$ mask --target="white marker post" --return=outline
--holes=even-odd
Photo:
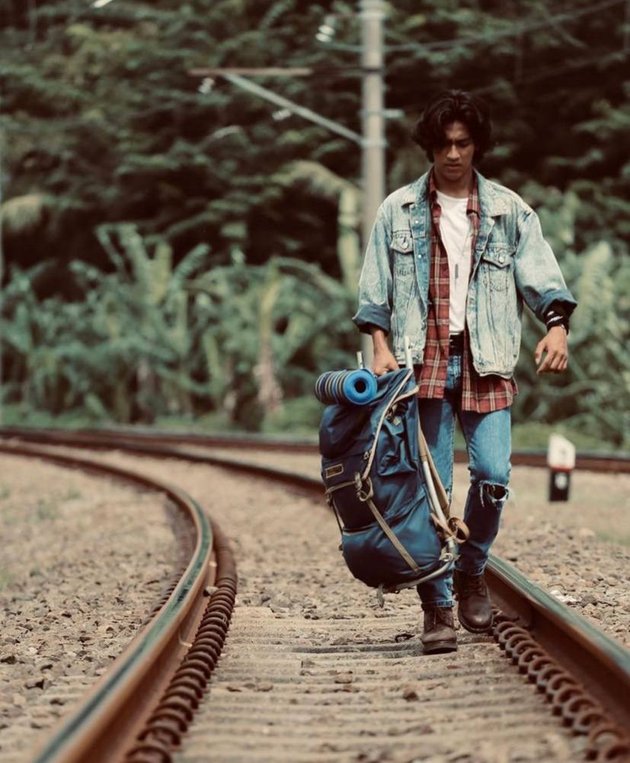
[[[550,471],[549,492],[549,501],[567,501],[569,496],[570,478],[575,465],[575,458],[576,450],[574,445],[562,435],[552,434],[549,439],[547,462]]]

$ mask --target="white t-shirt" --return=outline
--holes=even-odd
[[[468,201],[467,197],[459,198],[449,196],[437,190],[437,197],[441,208],[440,227],[440,235],[448,256],[450,297],[449,304],[449,330],[451,334],[463,332],[465,326],[466,304],[469,277],[472,258],[472,233],[469,219],[466,213]]]

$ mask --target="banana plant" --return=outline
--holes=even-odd
[[[321,164],[313,161],[302,160],[290,163],[274,176],[273,180],[283,186],[304,186],[313,193],[337,203],[338,214],[337,243],[337,254],[343,282],[348,292],[355,293],[361,266],[361,249],[359,233],[361,206],[361,192],[354,184],[336,174]]]

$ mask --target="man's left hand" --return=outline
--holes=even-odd
[[[554,326],[548,332],[544,338],[537,344],[535,352],[535,360],[537,367],[537,374],[550,373],[560,373],[565,371],[568,365],[568,348],[567,333],[563,326]]]

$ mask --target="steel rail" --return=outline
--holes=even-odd
[[[614,750],[630,751],[630,742],[626,731],[630,726],[630,651],[592,626],[588,621],[529,581],[508,563],[492,556],[487,569],[487,580],[493,601],[498,606],[494,637],[519,668],[547,694],[557,712],[580,733],[589,733],[589,757],[594,760],[619,759]],[[321,496],[324,489],[318,479],[284,470],[189,450],[182,447],[157,445],[146,438],[115,436],[111,434],[101,437],[94,433],[64,433],[60,440],[68,446],[74,440],[74,445],[119,449],[148,456],[178,458],[222,467],[283,482]],[[48,432],[45,437],[54,437]]]
[[[317,455],[319,451],[316,440],[307,438],[291,438],[245,433],[212,434],[190,433],[166,430],[120,427],[68,429],[17,427],[0,427],[0,438],[16,438],[42,442],[57,442],[66,435],[76,438],[85,438],[86,445],[94,442],[94,438],[124,438],[129,441],[166,443],[176,445],[196,445],[202,447],[226,449],[255,449],[259,450],[311,454]],[[603,473],[630,473],[630,453],[577,452],[575,469]],[[545,450],[531,449],[512,451],[511,460],[513,466],[547,467],[547,454]],[[458,449],[455,454],[455,460],[460,463],[468,462],[465,451]]]
[[[547,656],[559,664],[568,676],[578,676],[580,682],[565,700],[589,697],[575,707],[575,711],[592,710],[599,704],[612,717],[621,730],[630,730],[630,650],[592,626],[590,622],[527,579],[514,566],[491,554],[487,576],[493,602],[514,629],[506,638],[507,631],[500,624],[494,635],[504,648],[510,636],[516,636],[515,643],[528,641],[516,654],[515,663],[534,680],[538,680],[544,666],[542,662],[537,666],[532,664],[535,658]],[[531,640],[543,651],[523,657],[525,650],[532,646]],[[626,737],[627,750],[630,759],[630,738]],[[565,710],[560,703],[559,711]],[[566,723],[573,719],[565,717]]]
[[[31,446],[0,443],[0,453],[44,459],[67,467],[75,467],[103,475],[113,476],[127,482],[164,493],[187,518],[194,530],[195,546],[189,563],[168,598],[155,615],[135,637],[89,694],[70,715],[65,716],[33,758],[33,763],[80,763],[88,760],[92,763],[106,763],[123,758],[125,750],[141,730],[174,671],[188,648],[187,643],[197,628],[207,601],[203,594],[214,581],[213,560],[213,532],[201,507],[179,488],[131,470]]]

